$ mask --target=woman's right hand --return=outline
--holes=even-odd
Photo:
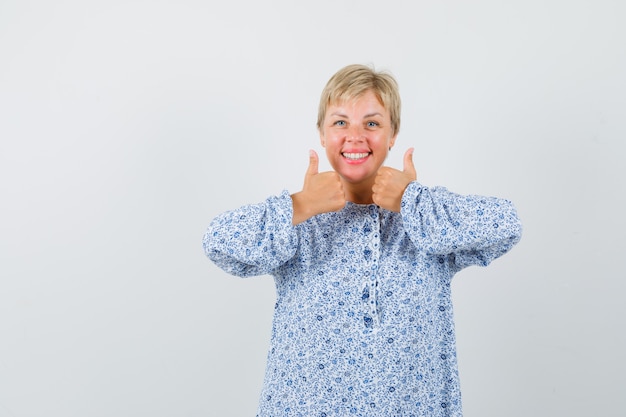
[[[296,225],[318,214],[340,210],[345,207],[346,201],[342,183],[339,174],[333,171],[318,173],[319,160],[318,155],[314,150],[310,150],[309,165],[306,172],[302,191],[291,195],[293,203],[293,215],[292,224]]]

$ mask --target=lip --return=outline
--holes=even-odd
[[[341,153],[343,159],[346,163],[354,165],[357,164],[361,164],[367,161],[371,155],[371,151],[361,150],[348,150],[350,151],[345,151]]]

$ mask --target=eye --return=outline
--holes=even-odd
[[[336,126],[342,127],[346,125],[346,122],[343,120],[338,120],[334,122],[333,125]]]
[[[375,121],[368,121],[366,124],[368,128],[378,127],[379,125],[379,123]]]

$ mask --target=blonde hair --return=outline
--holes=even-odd
[[[336,72],[328,81],[321,95],[318,112],[317,126],[318,130],[322,129],[328,105],[358,98],[368,91],[372,91],[386,110],[390,113],[392,135],[396,135],[400,128],[400,120],[401,102],[397,83],[393,76],[387,72],[381,71],[376,71],[372,68],[365,65],[353,64],[345,67]]]

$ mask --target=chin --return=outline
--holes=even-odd
[[[373,174],[361,175],[356,175],[352,173],[343,173],[339,172],[339,174],[343,180],[349,183],[353,184],[357,184],[365,182],[374,177],[374,175]]]

